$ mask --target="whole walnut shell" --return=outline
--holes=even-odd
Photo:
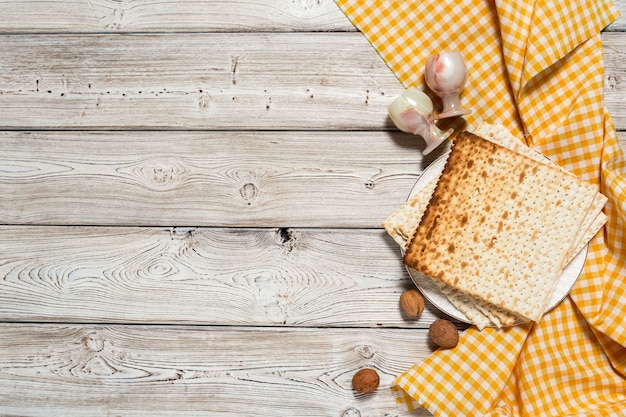
[[[424,309],[424,300],[421,294],[415,289],[410,289],[403,292],[400,297],[400,306],[403,313],[409,318],[413,319],[417,319],[422,313]]]
[[[432,341],[437,345],[443,348],[453,348],[458,344],[459,338],[459,334],[455,325],[450,321],[443,319],[436,319],[431,325],[429,329],[429,335]]]
[[[364,368],[360,370],[353,376],[352,381],[353,388],[357,391],[361,393],[370,393],[374,391],[378,388],[380,380],[378,373],[374,369],[368,368]]]

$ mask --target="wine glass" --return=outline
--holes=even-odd
[[[467,68],[463,57],[461,53],[457,51],[452,52],[445,52],[429,57],[426,62],[425,75],[424,73],[426,83],[430,89],[442,99],[443,109],[435,118],[439,119],[465,115],[472,112],[461,107],[460,100],[460,95],[465,85],[467,78]]]
[[[429,96],[415,87],[409,87],[388,106],[388,112],[395,125],[403,132],[421,136],[425,141],[427,146],[423,151],[424,156],[428,154],[446,140],[453,133],[453,129],[441,130],[435,125],[433,114],[434,106]]]

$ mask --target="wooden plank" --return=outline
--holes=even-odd
[[[49,132],[0,132],[0,224],[9,224],[170,226],[174,225],[248,227],[260,225],[279,227],[356,227],[379,228],[383,220],[403,203],[423,170],[443,149],[422,157],[423,141],[410,135],[386,132]],[[620,133],[622,145],[626,145],[626,134]]]
[[[272,31],[356,31],[353,26],[332,0],[244,0],[214,1],[172,0],[168,1],[140,0],[3,0],[0,4],[0,32],[57,32],[61,33],[102,32],[129,32],[133,31],[150,32],[188,32],[209,31],[213,32]],[[626,28],[625,18],[621,17],[606,30],[623,32]],[[618,10],[626,10],[626,0],[614,0]]]
[[[290,329],[130,326],[32,325],[0,324],[0,415],[81,417],[110,415],[139,416],[296,416],[428,416],[426,412],[404,413],[397,407],[389,386],[395,377],[431,352],[425,331],[389,329]],[[382,383],[373,395],[356,394],[351,388],[351,378],[358,369],[368,366],[377,369]]]
[[[99,32],[238,32],[346,31],[355,31],[354,27],[332,0],[230,0],[226,1],[158,0],[4,0],[0,2],[0,32],[60,32],[64,33]]]
[[[174,323],[228,325],[427,328],[439,312],[429,305],[420,320],[404,320],[399,308],[399,293],[413,285],[403,266],[398,246],[381,230],[345,229],[257,229],[48,227],[2,226],[0,233],[0,321],[134,323]]]
[[[189,129],[218,130],[231,129],[264,130],[386,130],[394,128],[387,115],[387,105],[404,89],[360,33],[317,33],[231,34],[210,34],[96,35],[5,35],[0,44],[3,67],[12,69],[0,76],[0,129]],[[620,109],[626,107],[626,69],[623,57],[626,46],[626,33],[605,33],[607,73],[606,105],[614,116],[617,129],[626,130],[626,117]],[[350,51],[350,59],[341,59],[340,51]]]
[[[25,127],[63,129],[89,128],[108,129],[278,129],[346,129],[371,126],[377,129],[393,126],[387,119],[386,108],[391,98],[404,90],[367,41],[358,33],[270,34],[218,34],[154,35],[26,35],[4,36],[0,48],[4,66],[11,69],[0,78],[0,128],[11,129]],[[342,50],[351,52],[350,60],[340,59]]]
[[[604,68],[605,90],[604,99],[605,105],[612,117],[615,125],[618,130],[626,130],[626,33],[622,32],[620,33],[606,33],[602,34],[605,70]]]
[[[0,194],[0,224],[138,225],[249,226],[261,225],[299,227],[376,227],[404,201],[422,170],[438,153],[422,157],[423,140],[410,135],[381,132],[24,132],[0,132]]]

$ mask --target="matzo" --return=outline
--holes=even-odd
[[[407,248],[404,260],[406,265],[459,290],[527,319],[537,321],[543,313],[548,298],[570,252],[570,242],[577,237],[577,233],[597,193],[594,187],[557,168],[533,160],[475,135],[464,132],[457,137],[446,165],[424,215]]]
[[[538,152],[524,145],[507,129],[502,125],[481,122],[473,133],[483,138],[494,142],[523,155],[530,157],[540,163],[549,164],[560,170],[564,173],[574,177],[574,175],[556,164],[546,157]],[[577,236],[574,240],[567,258],[566,264],[573,259],[579,251],[583,249],[589,241],[602,227],[607,222],[607,216],[601,212],[607,201],[607,197],[600,193],[596,193],[594,201],[579,231]]]
[[[395,211],[384,221],[382,225],[390,236],[402,247],[404,246],[416,229],[427,206],[430,198],[437,184],[438,176],[427,182],[423,189]]]

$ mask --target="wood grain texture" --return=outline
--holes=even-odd
[[[354,27],[332,0],[243,0],[215,1],[173,0],[165,1],[143,0],[1,0],[0,5],[0,32],[46,32],[73,33],[96,32],[129,32],[133,31],[150,32],[189,32],[252,31],[256,32],[299,31],[356,31]],[[605,30],[612,31],[623,31],[626,27],[626,19],[621,17]],[[614,0],[618,10],[626,10],[626,0]]]
[[[100,32],[231,32],[354,31],[354,27],[332,0],[240,0],[218,1],[172,0],[167,1],[145,0],[10,0],[1,0],[0,5],[0,32],[58,32],[69,33]]]
[[[397,245],[381,230],[269,229],[50,227],[2,226],[0,230],[0,320],[29,322],[176,323],[223,325],[427,328],[439,313],[429,305],[420,320],[405,320],[399,309],[399,293],[413,285],[403,266]]]
[[[6,35],[0,45],[3,75],[0,79],[0,128],[103,129],[248,129],[252,130],[317,129],[389,128],[393,125],[387,119],[386,106],[403,88],[368,42],[358,33],[319,33],[217,34],[38,35]],[[341,51],[351,51],[350,60],[340,59]]]
[[[404,89],[382,60],[360,33],[211,33],[207,34],[43,35],[5,35],[0,44],[0,72],[0,129],[93,129],[116,130],[130,129],[241,130],[396,130],[387,114],[387,107]],[[617,32],[604,33],[606,61],[606,104],[619,130],[626,130],[626,118],[619,109],[626,106],[626,66],[626,34]],[[340,59],[341,51],[350,51],[350,59]]]
[[[306,227],[380,227],[383,220],[405,201],[411,188],[426,165],[439,155],[439,151],[423,158],[423,140],[410,135],[386,132],[44,132],[0,132],[0,208],[0,224],[139,225],[239,226]]]
[[[405,413],[397,408],[389,386],[394,377],[432,352],[425,330],[408,332],[394,329],[290,329],[136,326],[28,325],[0,325],[0,416],[42,416],[214,416],[334,416],[345,417],[368,416],[427,416],[427,412]],[[361,367],[374,367],[380,375],[381,385],[373,395],[356,394],[351,388],[351,378]]]
[[[602,36],[603,43],[604,63],[605,67],[604,72],[605,86],[604,103],[614,121],[616,128],[621,131],[626,130],[626,113],[624,110],[626,106],[626,32],[614,32],[612,33],[604,33]]]

